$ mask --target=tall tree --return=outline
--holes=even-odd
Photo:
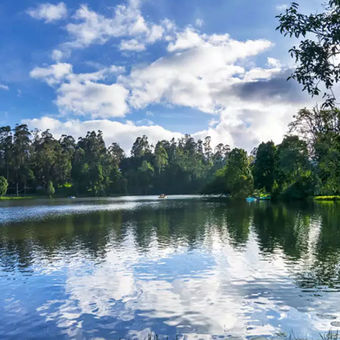
[[[274,183],[275,177],[275,157],[276,149],[274,143],[272,141],[265,143],[261,143],[257,149],[255,160],[253,168],[254,184],[256,189],[260,189],[265,188],[266,192],[271,192]]]
[[[235,148],[230,152],[225,170],[225,179],[226,191],[231,194],[232,198],[244,198],[251,194],[253,190],[253,176],[252,176],[246,151],[242,149]]]
[[[0,170],[2,175],[9,181],[10,179],[10,163],[12,158],[13,146],[13,138],[11,128],[10,126],[5,126],[0,128]]]
[[[303,90],[307,90],[312,96],[319,95],[322,91],[321,83],[325,87],[324,96],[326,99],[324,106],[335,106],[336,99],[333,88],[340,78],[340,66],[339,62],[340,48],[340,0],[329,0],[322,13],[310,14],[302,14],[299,10],[299,4],[295,2],[283,13],[278,16],[279,22],[278,30],[286,36],[294,37],[300,39],[299,46],[292,47],[289,51],[291,55],[295,60],[298,65],[291,77],[295,79],[303,86]]]
[[[30,162],[29,162],[31,150],[31,134],[26,124],[22,124],[16,126],[14,130],[13,147],[12,149],[13,151],[11,159],[11,167],[13,171],[13,177],[15,185],[15,191],[18,196],[21,189],[25,193],[28,180],[32,179],[33,173],[30,167]]]

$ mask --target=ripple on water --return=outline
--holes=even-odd
[[[146,335],[152,333],[197,338],[226,337],[253,338],[292,332],[298,337],[313,337],[334,327],[339,328],[340,311],[338,307],[340,303],[338,266],[340,255],[337,230],[328,225],[332,213],[280,205],[232,206],[221,202],[183,201],[166,201],[129,199],[123,202],[119,201],[94,202],[88,201],[70,205],[63,203],[26,207],[21,215],[19,206],[0,208],[0,215],[15,223],[3,225],[0,229],[0,338],[26,336],[30,338],[45,338],[52,334],[59,338],[108,338]],[[45,217],[40,221],[35,218],[40,214]]]

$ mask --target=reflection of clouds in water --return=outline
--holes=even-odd
[[[144,196],[125,196],[115,197],[93,198],[67,199],[43,200],[31,201],[27,200],[10,202],[10,206],[8,206],[8,202],[0,202],[0,225],[10,223],[44,218],[53,216],[57,216],[73,214],[82,214],[92,212],[101,211],[130,210],[142,206],[149,206],[156,205],[163,202],[156,195],[148,195]],[[188,200],[199,199],[200,195],[171,195],[166,199],[170,201],[175,200]]]
[[[51,300],[38,310],[49,319],[55,319],[61,328],[66,328],[68,336],[79,335],[88,314],[97,319],[108,319],[106,327],[112,330],[120,328],[131,334],[145,334],[160,322],[168,327],[177,327],[177,332],[188,334],[205,334],[250,336],[279,333],[281,331],[293,331],[295,336],[317,336],[320,331],[329,331],[332,319],[319,317],[324,313],[340,318],[338,307],[340,300],[339,294],[328,295],[324,293],[317,297],[313,292],[302,294],[300,289],[295,287],[291,274],[313,262],[313,253],[309,253],[298,263],[287,263],[284,254],[279,248],[269,257],[261,254],[254,232],[250,232],[246,246],[241,251],[236,249],[212,229],[205,236],[200,255],[195,257],[195,251],[190,251],[186,246],[161,248],[157,242],[157,238],[153,235],[147,253],[139,252],[132,232],[128,233],[119,248],[115,248],[112,243],[108,245],[105,260],[89,268],[88,262],[82,263],[74,259],[66,264],[67,274],[65,285],[66,300],[56,307]],[[318,224],[312,224],[309,232],[310,244],[314,244],[318,233]]]
[[[26,221],[30,219],[40,219],[53,216],[57,216],[71,214],[82,214],[97,211],[110,211],[122,209],[133,209],[137,207],[139,203],[133,202],[123,202],[125,203],[101,204],[103,205],[93,204],[80,204],[70,205],[50,206],[28,207],[19,207],[1,208],[0,213],[0,218],[1,224],[4,224],[14,222]]]

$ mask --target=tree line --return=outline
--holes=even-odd
[[[340,109],[320,110],[315,107],[312,111],[305,109],[299,111],[290,125],[290,134],[286,136],[280,144],[276,145],[271,141],[261,144],[253,150],[250,156],[242,149],[233,149],[228,156],[225,166],[216,172],[214,179],[208,185],[205,190],[206,193],[222,193],[237,197],[246,197],[247,195],[264,193],[271,194],[273,198],[303,199],[315,195],[340,195]]]
[[[228,145],[219,144],[212,150],[210,137],[196,141],[189,134],[177,140],[173,139],[169,141],[164,140],[160,141],[153,147],[146,136],[138,137],[133,144],[130,156],[126,155],[121,147],[116,143],[106,146],[101,131],[91,131],[76,141],[72,136],[63,135],[57,140],[49,130],[43,131],[30,131],[25,123],[14,127],[6,126],[0,128],[0,174],[8,184],[8,193],[19,195],[38,193],[69,195],[89,195],[94,196],[128,194],[179,193],[199,193],[209,179],[213,177],[215,171],[223,166],[230,150]]]
[[[200,193],[229,195],[235,198],[243,198],[249,195],[265,193],[278,197],[300,199],[313,195],[340,195],[340,113],[339,109],[321,110],[315,108],[311,110],[303,109],[295,117],[290,126],[290,134],[286,136],[280,144],[276,145],[271,141],[261,144],[248,155],[245,150],[237,148],[232,149],[226,144],[218,144],[213,150],[210,137],[197,141],[189,135],[169,141],[163,140],[152,146],[146,136],[138,137],[133,144],[130,155],[126,155],[121,147],[116,143],[106,146],[101,131],[91,131],[76,141],[72,136],[62,135],[58,140],[48,131],[30,131],[26,125],[18,125],[13,129],[8,126],[0,127],[0,194],[6,193],[20,195],[36,193],[67,195],[88,195],[92,196],[134,194],[195,194]]]

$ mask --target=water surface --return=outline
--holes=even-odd
[[[54,200],[0,202],[0,339],[36,339],[57,338],[96,339],[145,338],[150,334],[167,335],[171,338],[200,338],[223,337],[251,338],[259,336],[282,336],[292,334],[297,337],[319,338],[321,332],[340,330],[340,205],[335,203],[325,204],[276,204],[268,202],[248,203],[235,203],[192,196],[174,196],[162,201],[155,196],[96,199]]]

